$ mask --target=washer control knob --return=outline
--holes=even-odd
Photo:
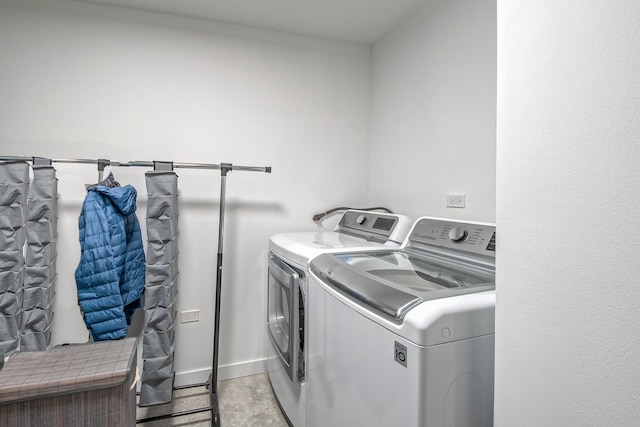
[[[356,223],[360,225],[364,225],[367,221],[367,218],[362,214],[357,217],[356,218]]]
[[[461,227],[453,227],[449,232],[449,238],[454,242],[458,243],[464,241],[468,235],[468,232],[465,228]]]

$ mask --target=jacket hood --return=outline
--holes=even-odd
[[[89,191],[96,191],[109,198],[117,209],[125,216],[132,214],[136,211],[136,203],[137,191],[132,185],[126,185],[122,187],[116,187],[112,188],[101,185],[89,188]]]

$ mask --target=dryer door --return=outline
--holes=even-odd
[[[299,366],[298,355],[298,350],[300,346],[300,338],[299,331],[300,325],[299,312],[300,284],[301,278],[296,271],[272,253],[270,252],[268,266],[269,273],[268,282],[268,332],[271,341],[277,351],[281,362],[289,378],[293,381],[300,380],[298,373]]]

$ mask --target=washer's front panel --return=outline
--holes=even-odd
[[[392,426],[415,427],[433,426],[492,427],[493,421],[494,334],[424,347],[419,346],[373,321],[355,310],[341,297],[330,293],[312,277],[309,282],[309,293],[316,309],[309,313],[309,356],[307,392],[307,427],[341,426]]]
[[[309,298],[314,302],[309,314],[309,354],[307,392],[307,427],[344,426],[392,426],[419,427],[417,408],[421,407],[419,382],[420,350],[407,341],[351,310],[310,280],[309,285]],[[405,347],[405,354],[409,354],[407,367],[396,362],[396,342]]]

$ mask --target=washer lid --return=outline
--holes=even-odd
[[[483,265],[464,262],[443,256],[422,256],[406,251],[378,251],[365,253],[356,253],[322,254],[310,263],[311,271],[325,283],[356,301],[365,305],[396,322],[401,322],[409,310],[425,301],[490,290],[495,289],[495,271],[492,265]]]
[[[269,243],[269,249],[278,256],[296,264],[301,267],[306,267],[309,261],[321,253],[338,252],[344,252],[350,250],[364,251],[385,248],[396,248],[400,245],[394,242],[388,242],[384,244],[360,238],[334,231],[322,230],[323,231],[311,232],[280,233],[272,236]]]

